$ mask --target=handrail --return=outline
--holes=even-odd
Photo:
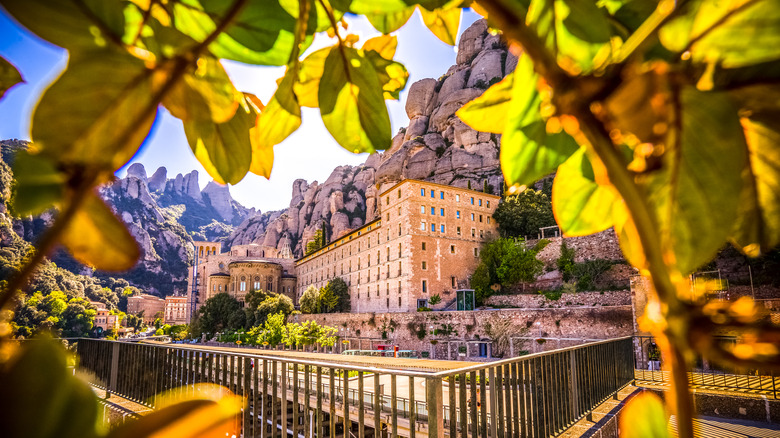
[[[610,339],[573,346],[556,349],[543,352],[535,353],[513,358],[509,358],[465,367],[452,370],[442,371],[437,372],[428,376],[439,377],[448,377],[454,375],[483,370],[500,366],[522,362],[538,358],[580,349],[585,346],[593,346],[630,339],[634,336],[625,336],[623,337]]]

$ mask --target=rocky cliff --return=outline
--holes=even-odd
[[[396,134],[388,151],[371,155],[362,166],[342,166],[335,169],[324,183],[297,180],[293,183],[290,206],[282,211],[255,215],[243,221],[223,243],[224,249],[236,244],[256,243],[279,248],[288,240],[296,256],[301,256],[307,243],[317,230],[324,227],[330,241],[375,218],[379,213],[378,194],[403,179],[418,179],[460,187],[497,192],[504,186],[499,164],[499,135],[474,131],[464,124],[455,114],[457,110],[514,69],[518,59],[509,53],[498,35],[489,34],[485,20],[479,20],[465,30],[460,39],[456,63],[439,79],[424,79],[411,85],[405,108],[411,123]]]
[[[192,240],[219,240],[230,234],[234,226],[256,213],[255,209],[248,209],[233,200],[227,187],[211,183],[201,192],[198,182],[198,171],[168,179],[166,170],[163,166],[149,178],[143,165],[136,163],[128,168],[126,176],[100,189],[100,194],[126,224],[142,249],[142,257],[136,267],[120,275],[134,285],[149,291],[167,295],[186,286],[187,264],[192,258]],[[7,203],[10,198],[10,188],[13,177],[9,164],[16,150],[27,147],[27,142],[16,140],[0,141],[2,149],[2,160],[0,164],[0,218],[9,225],[0,234],[0,247],[11,246],[16,238],[33,243],[39,234],[52,223],[52,212],[47,212],[37,217],[13,218],[7,214]],[[81,265],[64,252],[60,251],[52,255],[52,261],[74,273],[100,277],[107,275]]]

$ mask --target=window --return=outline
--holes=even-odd
[[[460,219],[460,211],[456,211],[456,218],[459,219]]]
[[[435,198],[435,192],[432,188],[430,191],[430,196],[431,198]]]
[[[386,305],[388,309],[389,307],[389,301],[390,301],[388,297],[386,300]]]
[[[482,199],[479,199],[478,201],[478,205],[481,206],[482,206]]]
[[[387,213],[387,220],[389,223],[390,219],[390,213]]]
[[[480,238],[483,238],[484,237],[483,230],[480,229],[479,234],[480,234]]]
[[[488,201],[490,200],[486,201],[486,207],[489,208],[490,208],[490,201]]]
[[[430,212],[430,214],[435,216],[435,207],[431,206],[433,207],[430,207],[431,214]]]
[[[398,209],[398,214],[400,217],[401,213],[401,206],[399,206]]]
[[[420,226],[420,230],[423,231],[427,230],[426,229],[426,222],[424,221],[422,221]]]
[[[401,297],[398,297],[398,307],[401,307],[402,303],[401,302]]]
[[[397,194],[397,195],[400,200],[401,196],[401,189],[398,189]]]
[[[434,223],[429,224],[431,225],[431,232],[435,232],[436,231],[436,227]]]
[[[216,284],[214,284],[212,288],[212,291],[216,291]]]
[[[457,193],[455,197],[457,203],[458,202],[460,201],[460,195],[458,194]]]
[[[421,188],[421,196],[425,196],[425,189],[423,188]]]
[[[471,196],[470,201],[471,205],[474,205],[474,198],[472,197]]]
[[[473,228],[471,230],[471,237],[475,238],[476,236],[476,230],[477,229]]]
[[[487,224],[490,224],[491,223],[491,219],[490,216],[487,216],[486,221],[487,219]]]
[[[440,216],[443,216],[441,217],[445,216],[444,208],[440,208]]]
[[[222,291],[222,285],[219,285],[218,287],[218,291]]]
[[[475,219],[475,214],[473,213],[471,213],[471,220],[474,221]]]
[[[474,257],[478,257],[479,255],[478,248],[474,248],[473,250],[474,254]]]
[[[388,195],[386,198],[386,205],[389,205],[390,200]]]
[[[399,222],[398,227],[398,236],[401,236],[402,234],[402,226]]]
[[[427,282],[426,280],[422,280],[422,291],[423,293],[427,293]]]
[[[440,232],[443,233],[445,232],[445,226],[446,225],[442,224],[440,226]]]
[[[425,214],[426,210],[424,205],[421,205],[421,214]]]
[[[456,231],[458,236],[462,235],[461,234],[461,227],[457,227],[457,230]]]
[[[423,270],[427,270],[427,263],[426,261],[422,261],[421,267]]]
[[[442,199],[443,201],[444,197],[444,192],[442,192],[444,191],[440,192],[440,199]]]
[[[399,243],[398,248],[398,257],[400,258],[402,254],[402,247],[401,243]]]
[[[455,245],[450,245],[450,253],[455,254]]]
[[[455,276],[451,276],[451,286],[452,288],[456,288],[456,278]]]
[[[427,307],[427,299],[417,299],[417,308],[423,308]],[[424,285],[424,282],[423,283]]]
[[[422,250],[426,250],[426,242],[422,242],[421,244],[421,248]]]
[[[390,249],[391,248],[387,247],[387,261],[390,261]]]
[[[483,220],[483,215],[480,214],[479,217],[479,222],[481,223]]]

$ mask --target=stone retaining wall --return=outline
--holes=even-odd
[[[489,297],[486,302],[488,306],[510,306],[518,308],[549,308],[609,306],[631,306],[631,298],[629,289],[620,291],[589,292],[567,293],[562,294],[560,299],[556,300],[551,300],[540,294],[527,294],[497,295]]]

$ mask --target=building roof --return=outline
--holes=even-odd
[[[472,193],[477,195],[484,196],[492,197],[497,199],[501,199],[501,196],[493,194],[486,193],[482,191],[471,189],[454,186],[432,182],[420,180],[412,179],[404,179],[385,190],[379,194],[380,198],[382,196],[403,184],[408,183],[418,183],[428,185],[435,186],[449,190],[457,190]]]
[[[269,264],[280,265],[279,263],[265,259],[244,259],[242,260],[234,260],[228,263],[228,266],[235,264],[242,263],[262,263]]]
[[[295,261],[296,265],[302,262],[318,256],[338,246],[343,243],[346,243],[354,237],[354,236],[359,235],[365,231],[372,231],[381,227],[381,217],[377,217],[377,218],[350,232],[336,239],[314,252],[303,256]]]
[[[228,277],[231,275],[224,273],[219,272],[211,274],[210,273],[209,277]]]

